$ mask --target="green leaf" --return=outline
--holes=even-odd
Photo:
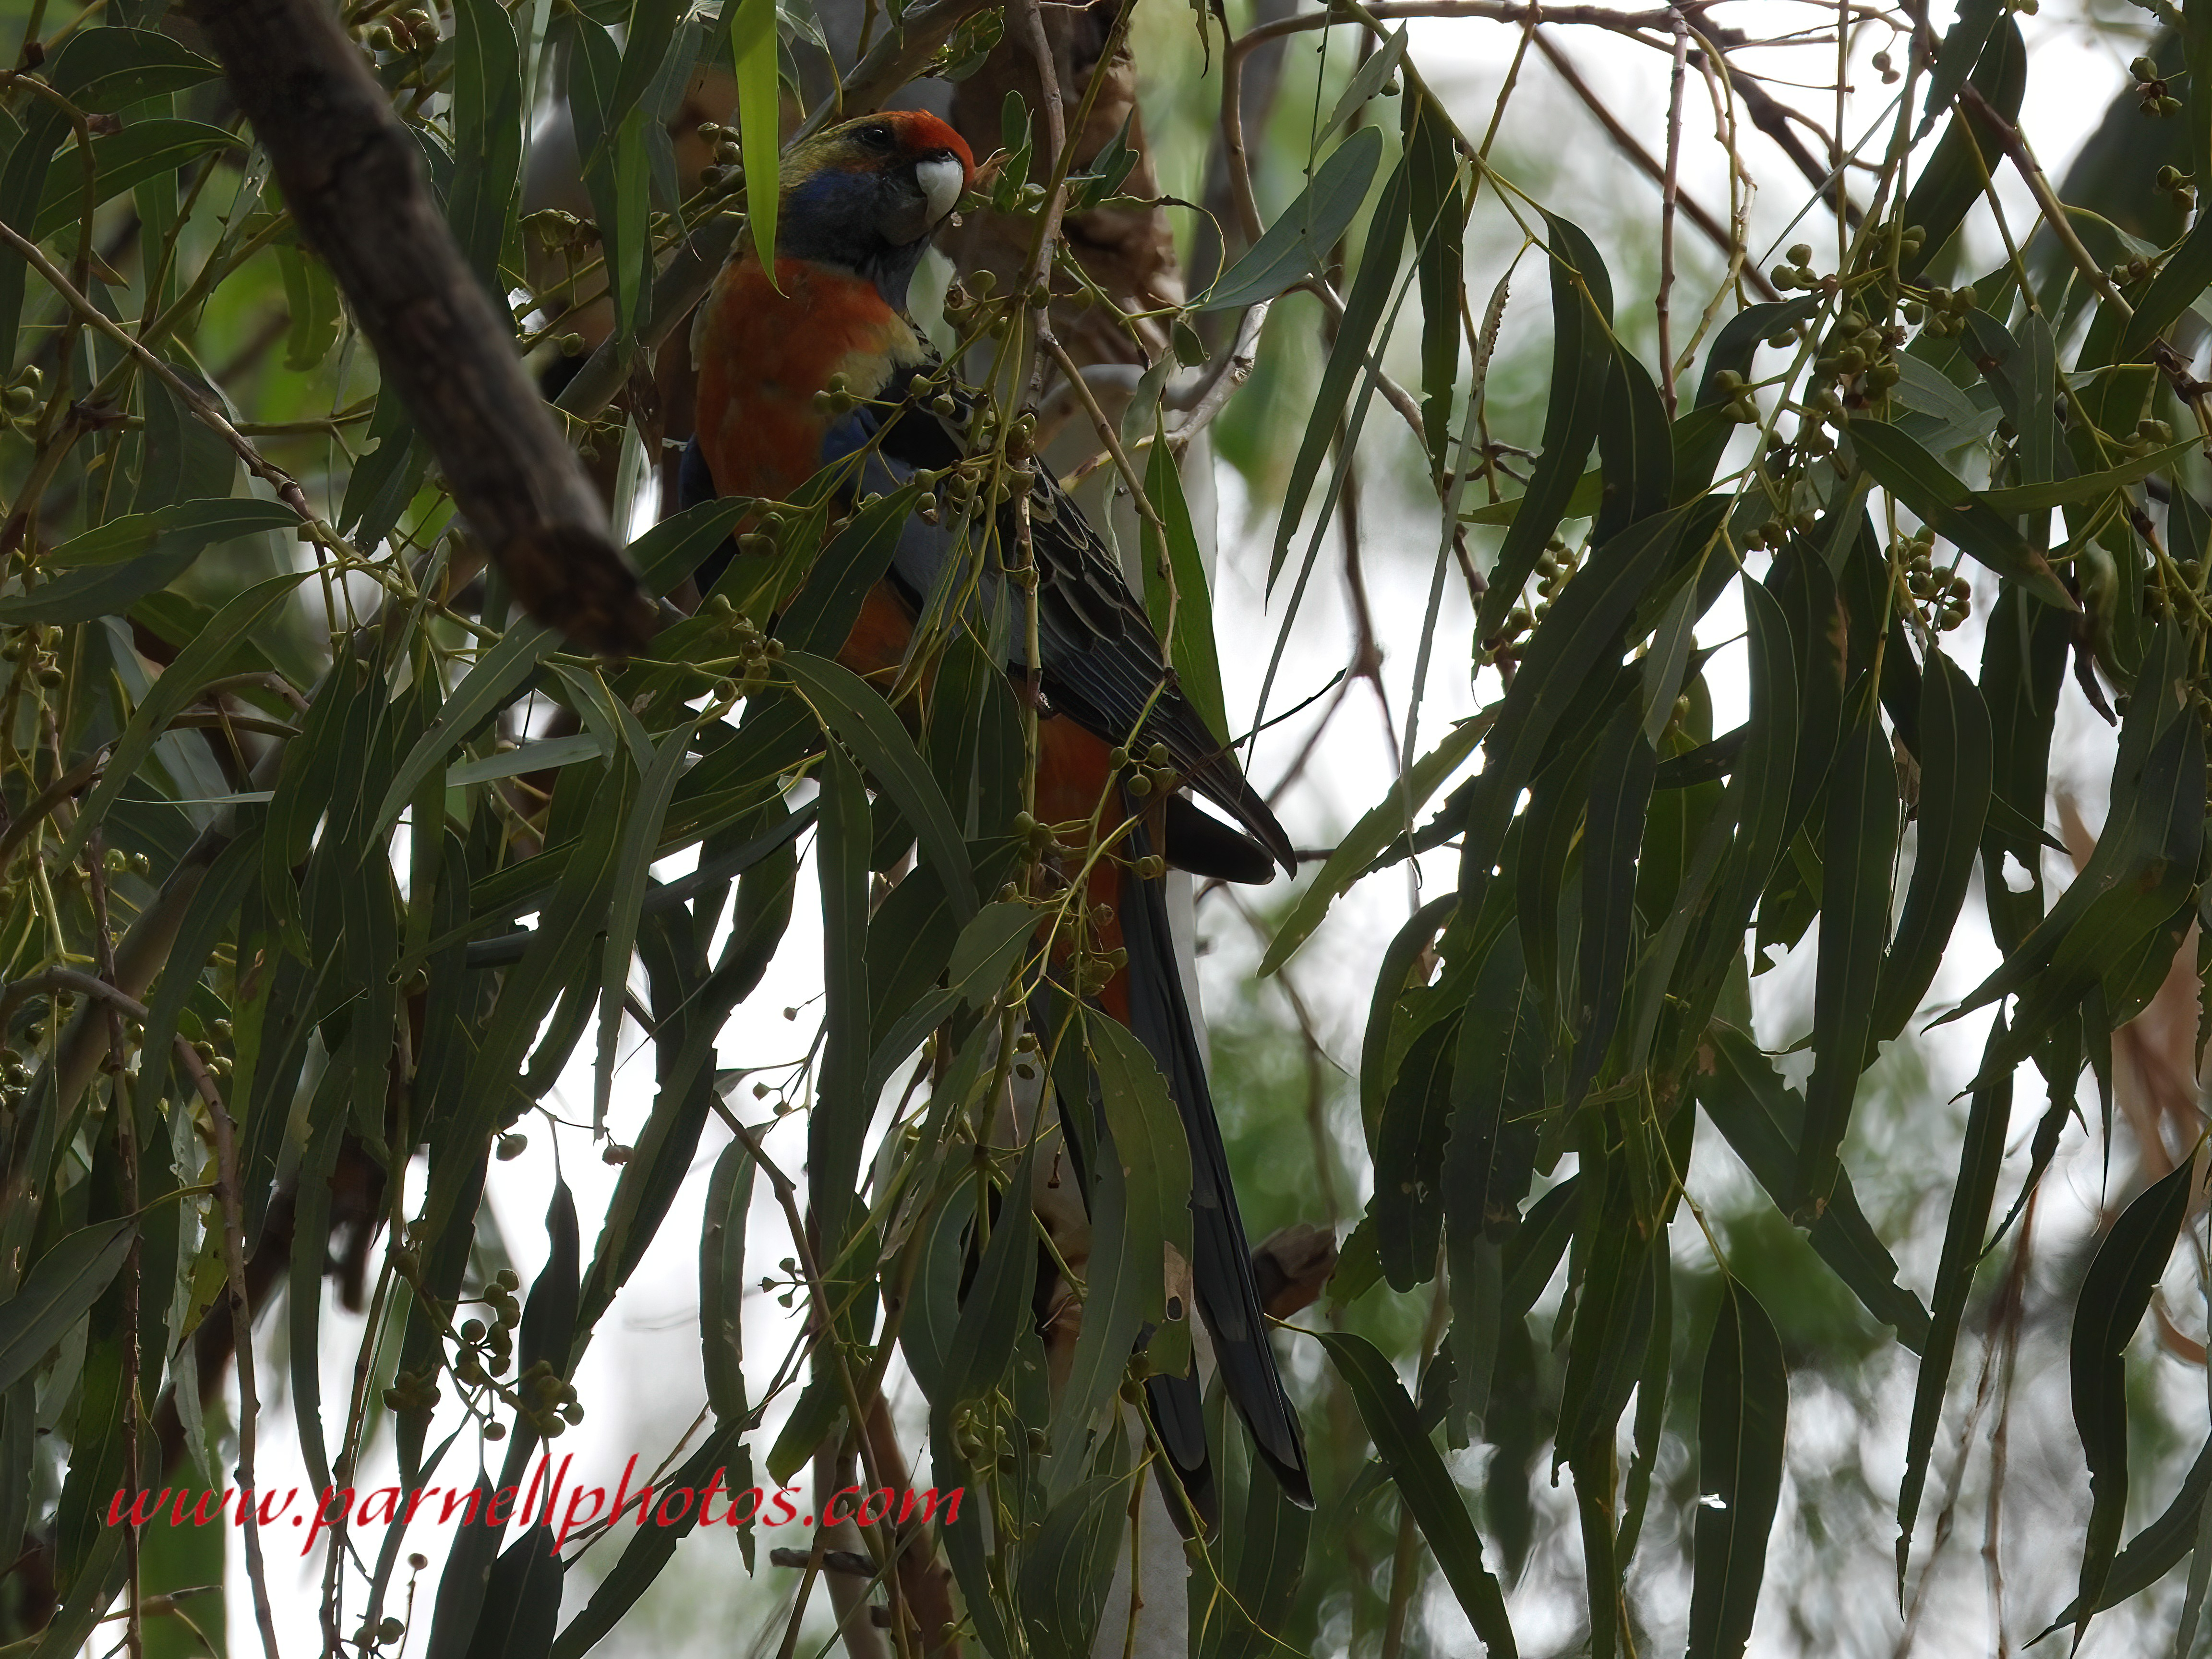
[[[1604,495],[1605,474],[1602,467],[1592,467],[1577,480],[1559,516],[1563,520],[1590,517],[1595,513]],[[1508,527],[1515,522],[1528,497],[1524,494],[1465,511],[1459,515],[1461,522],[1470,525]]]
[[[2012,1102],[2012,1072],[2005,1067],[2001,1076],[1973,1092],[1933,1294],[1933,1305],[1917,1383],[1898,1505],[1899,1537],[1896,1547],[1899,1590],[1902,1594],[1918,1508],[1948,1389],[1959,1332],[1975,1268],[1984,1255],[1984,1241],[2003,1155]],[[1989,1038],[1992,1050],[2001,1043],[2002,1024],[2001,1017]]]
[[[524,1532],[492,1565],[467,1652],[467,1659],[546,1659],[556,1635],[564,1572],[553,1528],[542,1523]]]
[[[1133,1344],[1146,1324],[1171,1323],[1187,1344],[1189,1310],[1169,1308],[1163,1266],[1169,1246],[1184,1261],[1191,1260],[1191,1160],[1188,1140],[1164,1078],[1135,1036],[1108,1017],[1085,1016],[1082,1030],[1097,1077],[1108,1129],[1090,1193],[1094,1243],[1086,1278],[1083,1320],[1066,1385],[1054,1410],[1053,1497],[1068,1490],[1082,1468],[1084,1439],[1115,1399]],[[1103,1431],[1115,1435],[1110,1417]]]
[[[1308,186],[1192,309],[1201,312],[1245,307],[1275,297],[1322,266],[1362,206],[1382,156],[1383,143],[1380,130],[1365,126],[1351,134],[1316,170]]]
[[[2039,312],[2027,314],[2016,337],[1985,311],[1978,309],[1965,317],[1972,358],[2019,434],[2013,450],[2022,484],[2033,486],[2050,482],[2071,467],[2058,428],[2056,347],[2050,324]]]
[[[949,985],[970,1007],[983,1007],[1001,989],[1017,962],[1030,945],[1036,931],[1037,914],[1028,903],[1007,899],[983,907],[962,930],[953,946],[945,974]]]
[[[2168,470],[2202,447],[2202,440],[2190,439],[2146,453],[2106,470],[2054,481],[1981,491],[1978,499],[2002,514],[2014,515],[2047,512],[2053,508],[2093,503],[2154,473]]]
[[[2001,575],[2018,582],[2046,604],[2064,611],[2079,609],[2042,554],[2026,543],[2012,523],[1939,464],[1923,447],[1895,427],[1859,416],[1850,421],[1847,430],[1859,459],[1875,479],[1934,531]]]
[[[1904,907],[1881,970],[1870,1024],[1870,1048],[1900,1034],[1931,984],[1963,906],[1990,802],[1994,762],[1988,714],[1973,682],[1939,649],[1931,649],[1920,684],[1920,785],[1917,808],[1917,841]]]
[[[1422,306],[1421,353],[1422,424],[1431,477],[1443,479],[1452,470],[1451,416],[1460,360],[1462,329],[1459,312],[1465,284],[1464,240],[1471,201],[1462,174],[1458,138],[1450,116],[1417,80],[1407,88],[1401,106],[1401,132],[1411,188],[1412,218]]]
[[[1381,91],[1386,82],[1391,79],[1406,54],[1409,38],[1409,25],[1401,23],[1397,32],[1386,39],[1382,47],[1364,60],[1347,83],[1326,125],[1315,134],[1315,143],[1323,141]]]
[[[1803,1117],[1802,1097],[1786,1086],[1751,1039],[1730,1025],[1717,1023],[1709,1027],[1692,1079],[1700,1108],[1785,1214],[1796,1194],[1798,1141]],[[1837,1182],[1808,1236],[1814,1249],[1875,1318],[1894,1328],[1905,1348],[1921,1351],[1928,1340],[1930,1316],[1913,1292],[1899,1285],[1898,1265],[1864,1215],[1847,1170],[1839,1170]]]
[[[185,709],[221,670],[233,647],[252,634],[311,573],[297,571],[274,577],[246,589],[224,605],[155,681],[148,696],[134,712],[115,746],[100,781],[84,801],[61,850],[63,860],[73,860],[82,850],[86,836],[106,816],[173,719]]]
[[[1945,34],[1929,79],[1918,137],[1923,139],[1937,118],[1960,92],[1997,23],[2006,12],[2004,0],[1961,0],[1951,27]]]
[[[95,204],[105,202],[161,174],[176,172],[204,155],[238,147],[239,138],[226,130],[199,122],[167,117],[133,120],[117,132],[93,137],[89,159],[96,177]],[[44,240],[81,219],[84,198],[86,157],[80,149],[65,149],[46,176],[42,196],[33,222],[33,240]]]
[[[788,1485],[842,1423],[845,1414],[845,1400],[839,1380],[832,1371],[818,1372],[806,1385],[767,1455],[766,1468],[778,1486]]]
[[[1814,1006],[1814,1071],[1807,1088],[1804,1122],[1798,1146],[1799,1214],[1807,1220],[1820,1214],[1841,1173],[1840,1154],[1859,1080],[1869,1053],[1874,1008],[1891,911],[1891,875],[1899,830],[1896,767],[1876,702],[1869,696],[1863,716],[1844,738],[1829,786],[1822,863],[1824,874]]]
[[[1661,398],[1648,370],[1632,353],[1615,341],[1598,424],[1597,439],[1604,484],[1592,532],[1593,539],[1602,542],[1631,523],[1668,507],[1673,489],[1674,440]]]
[[[779,82],[775,0],[726,0],[726,5],[736,81],[743,168],[747,189],[748,232],[765,270],[775,271],[780,179],[781,91]]]
[[[861,509],[815,558],[803,588],[784,610],[776,624],[776,632],[788,647],[834,656],[849,636],[866,595],[887,570],[912,514],[915,491],[903,489],[887,493]]]
[[[589,1601],[552,1644],[550,1659],[580,1659],[611,1632],[663,1572],[680,1542],[697,1524],[701,1505],[696,1505],[669,1526],[631,1524],[629,1540],[611,1568],[593,1586]],[[738,1421],[722,1420],[664,1485],[663,1491],[689,1487],[703,1492],[718,1470],[729,1476],[724,1490],[741,1492],[752,1486],[750,1449],[743,1441],[744,1425]],[[746,1541],[748,1571],[752,1530],[749,1528],[741,1534]]]
[[[1488,759],[1470,797],[1461,866],[1461,887],[1474,892],[1495,863],[1516,801],[1565,715],[1592,679],[1617,667],[1624,644],[1623,634],[1642,599],[1686,544],[1701,550],[1721,504],[1700,501],[1647,519],[1605,544],[1566,588],[1534,636],[1487,738]]]
[[[239,470],[239,459],[226,442],[193,413],[162,378],[142,375],[137,388],[146,421],[138,487],[134,498],[134,510],[144,514],[190,500],[231,495]],[[187,359],[172,364],[179,378],[216,409],[228,410],[228,399]]]
[[[525,743],[518,747],[452,766],[443,776],[447,786],[458,788],[503,777],[557,769],[585,761],[605,762],[612,753],[605,738],[597,732],[585,732]]]
[[[1032,1137],[1006,1189],[1007,1200],[1000,1206],[954,1325],[939,1395],[933,1397],[933,1421],[949,1419],[952,1408],[995,1389],[1012,1360],[1024,1327],[1037,1256],[1037,1231],[1026,1195],[1030,1193],[1038,1139]]]
[[[1992,157],[2002,154],[1999,135],[1982,115],[1961,107],[1953,117],[1931,156],[1921,166],[1899,216],[1904,224],[1921,226],[1926,234],[1918,252],[1903,260],[1903,274],[1915,279],[1942,254],[1969,210],[1984,198]],[[2019,113],[2027,78],[2027,51],[2017,21],[2008,16],[1997,22],[1968,76],[2002,120],[2009,122]]]
[[[659,72],[674,43],[677,27],[686,9],[684,0],[633,0],[628,19],[619,76],[614,89],[611,113],[616,122],[625,120],[637,106]]]
[[[337,343],[346,319],[337,286],[326,264],[307,250],[278,246],[276,252],[283,280],[290,320],[284,366],[294,372],[307,373],[319,368]]]
[[[58,567],[109,566],[188,548],[197,551],[210,544],[258,532],[294,528],[300,523],[296,514],[281,504],[246,498],[187,501],[153,513],[122,515],[61,544],[45,556],[43,563]]]
[[[544,1218],[549,1249],[547,1260],[532,1284],[518,1333],[517,1354],[521,1370],[526,1373],[542,1360],[556,1376],[568,1376],[576,1346],[580,1249],[576,1208],[566,1181],[557,1176]]]
[[[1534,1151],[1534,1131],[1528,1121],[1543,1103],[1544,1034],[1535,993],[1527,981],[1517,931],[1503,932],[1481,966],[1462,1019],[1451,1081],[1449,1137],[1441,1171],[1446,1231],[1455,1243],[1508,1235],[1530,1182]]]
[[[593,1122],[595,1129],[605,1125],[611,1094],[617,1048],[637,927],[651,864],[655,859],[670,799],[700,725],[697,716],[670,727],[652,757],[623,834],[623,848],[605,921],[605,939],[602,949],[599,993],[599,1039],[594,1072]]]
[[[1018,1569],[1016,1593],[1028,1652],[1041,1659],[1085,1659],[1090,1655],[1114,1576],[1118,1546],[1127,1532],[1133,1485],[1145,1477],[1122,1473],[1118,1466],[1126,1459],[1109,1454],[1106,1472],[1091,1476],[1051,1505],[1027,1544]],[[1121,1441],[1115,1439],[1112,1453],[1119,1453]]]
[[[88,1311],[123,1266],[137,1229],[134,1220],[126,1217],[91,1224],[68,1234],[36,1261],[12,1295],[0,1304],[0,1392],[9,1389],[40,1365],[75,1322]]]
[[[1364,376],[1364,389],[1372,389],[1378,346],[1375,331],[1386,326],[1385,316],[1413,210],[1408,161],[1401,161],[1386,181],[1360,250],[1360,267],[1345,296],[1345,315],[1338,321],[1310,415],[1274,519],[1274,549],[1267,558],[1267,591],[1273,592],[1316,480],[1327,479],[1313,532],[1316,543],[1336,504],[1352,448],[1358,441],[1358,427],[1345,424],[1345,410],[1356,380]],[[1325,470],[1332,445],[1336,447],[1336,468]]]
[[[969,851],[942,794],[902,723],[881,696],[858,676],[833,661],[795,650],[787,652],[781,663],[825,726],[853,750],[915,830],[924,855],[952,902],[955,920],[964,925],[979,907]]]
[[[2069,1343],[2069,1373],[2074,1419],[2089,1472],[2092,1502],[2075,1603],[2075,1631],[2077,1645],[2100,1600],[2118,1549],[2128,1495],[2128,1419],[2124,1352],[2159,1284],[2187,1206],[2194,1165],[2193,1156],[2144,1191],[2122,1213],[2094,1255],[2078,1296]]]
[[[1164,422],[1156,416],[1156,439],[1146,467],[1145,494],[1166,529],[1165,547],[1159,546],[1159,533],[1146,524],[1151,556],[1144,565],[1144,595],[1155,634],[1163,641],[1164,659],[1176,675],[1183,693],[1212,733],[1224,740],[1231,734],[1222,687],[1210,589],[1174,453],[1168,441]],[[1172,575],[1172,595],[1161,567]]]
[[[1744,1652],[1754,1620],[1780,1485],[1788,1406],[1788,1376],[1778,1338],[1768,1316],[1747,1289],[1732,1279],[1724,1281],[1719,1314],[1707,1352],[1699,1408],[1698,1487],[1700,1494],[1692,1549],[1692,1586],[1687,1651],[1690,1659],[1732,1659]]]
[[[1607,726],[1595,752],[1583,841],[1576,1050],[1567,1093],[1568,1101],[1577,1107],[1600,1070],[1619,1022],[1631,957],[1637,942],[1636,890],[1638,862],[1657,762],[1656,752],[1644,729],[1644,711],[1633,700],[1621,703]],[[1672,708],[1672,696],[1654,707]]]
[[[459,684],[428,729],[416,741],[389,784],[372,820],[372,837],[390,832],[421,783],[453,748],[480,727],[520,689],[544,658],[562,647],[559,632],[532,621],[513,625],[498,642],[481,655]]]
[[[1426,1026],[1413,1039],[1400,1064],[1385,1102],[1376,1142],[1374,1194],[1370,1204],[1379,1256],[1385,1278],[1395,1291],[1408,1291],[1436,1276],[1445,1196],[1438,1176],[1443,1164],[1450,1121],[1450,1097],[1461,1016],[1455,1012]]]
[[[1547,213],[1553,337],[1551,378],[1540,453],[1514,519],[1487,576],[1490,586],[1479,607],[1477,637],[1489,639],[1500,629],[1570,504],[1605,416],[1606,390],[1614,366],[1610,282],[1601,258],[1586,234],[1570,221]]]
[[[220,78],[222,66],[158,31],[112,24],[73,33],[49,69],[50,79],[80,110],[112,114],[148,100]]]
[[[871,835],[866,791],[859,770],[834,742],[826,751],[821,776],[822,812],[817,848],[823,937],[824,1014],[823,1058],[807,1131],[810,1205],[820,1240],[817,1249],[823,1261],[834,1261],[844,1249],[859,1203],[857,1185],[863,1139],[876,1103],[860,1087],[868,1054],[869,987],[866,952]],[[863,684],[860,695],[884,706]]]
[[[524,94],[520,46],[512,21],[495,0],[456,0],[452,108],[456,170],[448,201],[448,219],[463,254],[503,309],[506,285],[499,273],[515,210],[523,149]]]
[[[1346,1386],[1376,1451],[1491,1659],[1513,1659],[1518,1652],[1498,1583],[1483,1563],[1481,1544],[1466,1506],[1434,1446],[1422,1430],[1413,1402],[1383,1353],[1364,1337],[1343,1333],[1322,1332],[1319,1339]]]
[[[1399,836],[1405,834],[1422,806],[1463,763],[1491,728],[1491,718],[1480,715],[1457,722],[1437,746],[1418,761],[1386,799],[1368,811],[1331,852],[1317,876],[1304,889],[1269,945],[1257,972],[1261,978],[1279,971],[1319,927],[1332,904],[1364,873]]]
[[[671,590],[688,576],[751,507],[751,501],[738,498],[714,500],[698,504],[660,520],[628,545],[627,556],[648,592],[659,595]]]
[[[2198,1577],[2208,1558],[2193,1553],[2205,1547],[2202,1535],[2208,1492],[2212,1492],[2212,1444],[2209,1444],[2189,1469],[2167,1508],[2140,1530],[2114,1560],[2095,1611],[2105,1611],[2159,1582],[2186,1555],[2192,1555],[2191,1581]],[[2075,1620],[2081,1604],[2071,1601],[2035,1639],[2036,1643]]]
[[[1386,946],[1370,999],[1370,1012],[1359,1064],[1359,1083],[1362,1124],[1370,1152],[1376,1146],[1387,1093],[1400,1055],[1399,1011],[1415,969],[1459,905],[1459,895],[1449,892],[1426,902],[1405,922]]]
[[[2192,889],[2203,836],[2204,776],[2203,734],[2197,720],[2184,715],[2183,642],[2179,629],[2166,623],[2154,631],[2123,728],[2109,791],[2110,810],[2092,856],[2050,912],[1947,1019],[2016,992],[2027,993],[2014,1020],[2014,1044],[2041,1031],[2178,908]]]
[[[2200,217],[2136,301],[2135,311],[2125,323],[2113,362],[2133,362],[2144,358],[2153,344],[2212,284],[2212,227],[2207,227]],[[2191,88],[2200,98],[2203,95],[2200,88]]]

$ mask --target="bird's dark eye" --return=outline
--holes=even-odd
[[[895,143],[894,135],[889,126],[882,124],[872,124],[859,130],[857,136],[860,140],[872,148],[885,149],[892,148]]]

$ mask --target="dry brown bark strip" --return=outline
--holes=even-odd
[[[636,650],[653,633],[657,616],[607,532],[605,515],[580,464],[516,356],[510,325],[465,263],[426,185],[416,150],[358,46],[319,0],[202,0],[192,10],[227,71],[236,98],[269,155],[301,233],[328,264],[376,353],[386,382],[397,389],[435,457],[459,512],[530,614],[586,648],[608,652]]]

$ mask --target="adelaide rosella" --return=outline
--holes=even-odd
[[[1096,949],[1122,966],[1096,991],[1098,1003],[1136,1033],[1168,1079],[1191,1150],[1194,1298],[1210,1334],[1225,1393],[1289,1496],[1310,1506],[1310,1486],[1299,1422],[1279,1376],[1188,1005],[1174,956],[1162,883],[1137,875],[1137,856],[1163,840],[1166,860],[1203,872],[1250,882],[1295,864],[1285,833],[1166,668],[1153,629],[1110,551],[1042,464],[1035,462],[1026,501],[1036,580],[1037,672],[1030,674],[1025,627],[1016,625],[1008,671],[1039,708],[1036,818],[1048,824],[1091,820],[1104,803],[1102,832],[1125,831],[1121,858],[1096,860],[1086,898],[1104,925]],[[908,285],[929,240],[975,177],[972,152],[950,125],[922,112],[888,112],[842,124],[794,147],[783,159],[774,282],[748,241],[721,270],[695,325],[696,434],[683,462],[683,495],[789,500],[822,469],[841,464],[848,497],[953,466],[969,454],[971,397],[952,382],[908,315]],[[1012,498],[983,513],[984,533],[963,535],[953,515],[918,514],[905,523],[887,575],[867,593],[840,660],[886,687],[908,658],[918,616],[945,589],[953,561],[976,564],[968,592],[994,600],[1019,541]],[[1194,1498],[1211,1484],[1195,1377],[1153,1376],[1147,1389],[1162,1443]],[[1146,755],[1231,815],[1243,836],[1172,792],[1152,791],[1141,821],[1114,767],[1115,749]],[[727,544],[698,574],[703,591],[731,556]]]

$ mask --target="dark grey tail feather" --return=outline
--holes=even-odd
[[[1194,1368],[1182,1376],[1153,1375],[1146,1382],[1147,1412],[1176,1480],[1202,1523],[1209,1531],[1218,1528],[1219,1504],[1203,1417],[1203,1393]],[[1181,1510],[1170,1502],[1170,1510],[1180,1529],[1186,1523]]]
[[[1190,1012],[1176,963],[1163,884],[1125,875],[1121,885],[1121,922],[1129,959],[1130,1026],[1164,1073],[1185,1128],[1192,1162],[1193,1273],[1196,1300],[1211,1335],[1225,1395],[1254,1437],[1255,1445],[1294,1503],[1312,1507],[1310,1480],[1298,1418],[1280,1379]],[[1141,826],[1127,850],[1133,859],[1150,850]]]
[[[1205,878],[1250,884],[1265,884],[1272,880],[1277,869],[1269,852],[1249,836],[1202,811],[1182,794],[1170,794],[1162,802],[1162,836],[1164,855],[1170,866]]]

